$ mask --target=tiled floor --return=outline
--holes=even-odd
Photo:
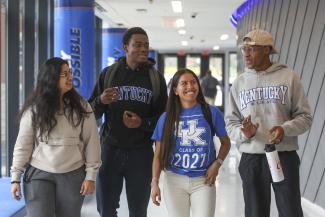
[[[242,195],[241,180],[238,173],[238,163],[239,159],[236,151],[232,149],[224,164],[221,168],[216,185],[217,189],[216,208],[215,217],[244,217],[244,204]],[[94,196],[87,198],[84,204],[82,211],[82,217],[99,217],[96,208],[96,201]],[[168,215],[163,200],[160,207],[155,206],[150,200],[148,211],[148,217],[168,217]],[[128,211],[125,193],[123,190],[121,197],[120,208],[118,212],[119,217],[128,217]],[[273,199],[271,210],[271,217],[277,217],[277,213]],[[309,216],[305,214],[305,217],[311,217]]]

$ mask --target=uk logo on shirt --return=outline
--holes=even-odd
[[[206,131],[207,130],[203,127],[199,127],[198,124],[198,119],[194,119],[190,120],[186,120],[186,125],[184,121],[179,121],[178,137],[180,137],[180,146],[193,146],[191,145],[198,146],[207,145],[207,141],[202,138],[203,135]]]

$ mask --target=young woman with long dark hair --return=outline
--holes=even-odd
[[[151,195],[153,203],[159,206],[161,195],[159,184],[159,179],[161,170],[165,170],[164,188],[164,196],[167,209],[170,217],[189,217],[191,209],[194,217],[214,217],[216,196],[215,181],[218,174],[218,171],[230,148],[230,141],[227,135],[223,115],[217,107],[209,105],[205,102],[199,82],[198,78],[193,71],[186,69],[177,71],[172,80],[166,111],[160,118],[158,122],[152,138],[155,142],[156,146],[153,164],[153,168],[152,191]],[[216,152],[213,140],[214,135],[218,136],[221,144],[218,154]]]
[[[12,179],[11,191],[14,198],[20,201],[21,197],[20,183],[22,174],[24,173],[23,183],[27,214],[30,217],[39,216],[54,217],[79,216],[84,197],[84,195],[93,193],[95,188],[94,184],[98,168],[101,164],[99,136],[94,115],[90,106],[75,90],[72,83],[72,75],[67,61],[60,58],[51,58],[44,63],[38,75],[36,88],[26,101],[20,113],[20,127],[13,155],[13,164],[11,168]]]

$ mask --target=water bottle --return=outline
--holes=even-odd
[[[272,178],[273,182],[280,182],[284,180],[284,175],[282,170],[281,163],[279,158],[278,153],[275,147],[275,144],[267,144],[265,145],[265,149],[267,160],[269,165],[270,171]]]

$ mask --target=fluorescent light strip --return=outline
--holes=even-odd
[[[180,28],[178,27],[184,27],[185,26],[185,22],[184,19],[180,18],[176,20],[176,27]]]
[[[171,1],[172,7],[174,13],[182,13],[182,2],[180,1]]]
[[[188,41],[181,41],[182,46],[187,46],[188,45]]]
[[[181,36],[182,35],[186,34],[186,30],[182,29],[178,30],[178,32]]]
[[[223,34],[220,36],[220,40],[227,40],[229,37],[229,35],[227,34]]]
[[[220,48],[220,46],[216,45],[217,46],[213,46],[213,50],[219,50]]]

